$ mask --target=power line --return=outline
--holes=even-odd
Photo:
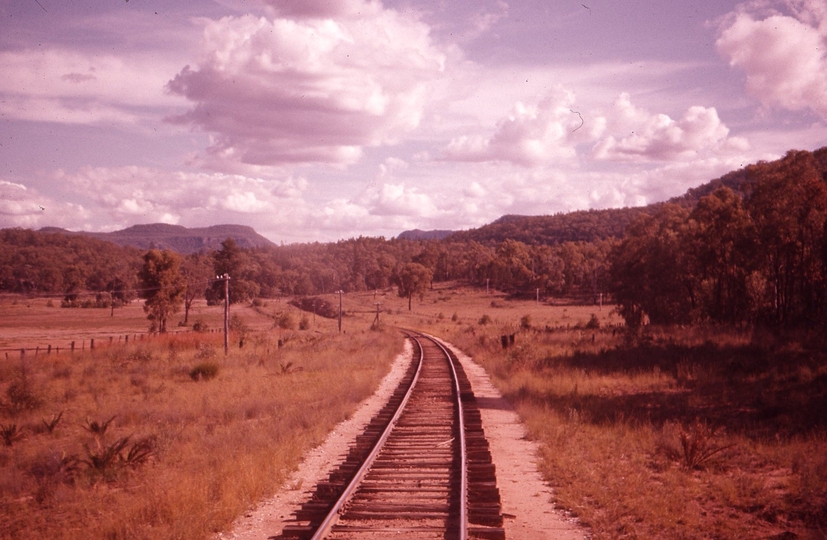
[[[0,294],[18,295],[22,295],[28,298],[62,298],[69,295],[84,296],[89,296],[98,295],[104,293],[116,293],[120,294],[129,293],[134,293],[139,294],[143,292],[147,292],[160,290],[162,287],[150,287],[146,288],[117,289],[93,291],[89,290],[79,291],[67,291],[59,293],[17,293],[4,291]],[[208,280],[191,284],[187,284],[187,287],[211,286],[213,283],[223,281],[223,279],[208,279]]]

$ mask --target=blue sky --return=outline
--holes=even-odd
[[[17,0],[0,4],[0,227],[59,226],[74,230],[109,231],[140,223],[165,222],[194,227],[230,222],[249,225],[276,242],[330,241],[362,235],[391,237],[406,229],[462,229],[479,226],[506,214],[548,214],[583,209],[640,205],[666,199],[748,163],[780,157],[789,149],[813,150],[827,144],[827,4],[822,0],[695,1],[589,0],[582,1],[242,0]]]

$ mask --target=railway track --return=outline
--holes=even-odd
[[[479,410],[469,383],[456,356],[438,342],[422,334],[406,332],[414,347],[413,358],[402,381],[385,406],[350,447],[347,456],[325,481],[319,482],[309,498],[294,514],[294,518],[275,539],[349,540],[390,538],[463,540],[467,538],[504,539],[503,520],[494,467],[482,427]]]

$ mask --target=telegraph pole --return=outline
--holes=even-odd
[[[343,291],[338,289],[339,299],[338,324],[338,332],[341,333],[342,331],[342,299]]]
[[[219,278],[224,280],[224,296],[225,294],[224,303],[224,348],[225,356],[227,356],[229,351],[229,307],[230,303],[229,298],[229,284],[230,276],[226,273]]]

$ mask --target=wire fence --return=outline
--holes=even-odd
[[[63,344],[68,341],[68,345],[64,344],[64,346],[48,344],[42,346],[26,347],[12,347],[0,348],[0,354],[3,354],[7,361],[17,357],[24,358],[31,356],[35,358],[43,355],[80,354],[94,351],[103,347],[124,346],[145,341],[162,336],[170,336],[193,333],[197,331],[189,329],[165,332],[144,332],[120,334],[116,336],[105,336],[101,338],[92,338],[77,340],[62,340]],[[207,329],[196,333],[210,334],[223,332],[223,329]]]

